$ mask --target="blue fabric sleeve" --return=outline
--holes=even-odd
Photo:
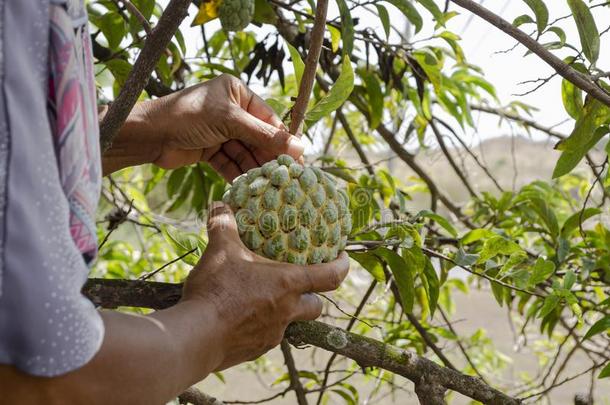
[[[87,363],[100,348],[103,337],[103,321],[94,306],[80,292],[90,270],[70,236],[68,202],[62,189],[46,104],[48,87],[49,0],[0,0],[0,363],[13,365],[23,371],[37,376],[56,376],[73,370]]]

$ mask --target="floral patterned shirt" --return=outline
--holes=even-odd
[[[87,363],[99,349],[103,338],[103,323],[93,304],[80,293],[89,271],[89,267],[97,252],[94,216],[99,197],[101,184],[101,167],[96,100],[90,39],[83,0],[0,0],[0,363],[12,365],[32,375],[53,376],[69,372]]]

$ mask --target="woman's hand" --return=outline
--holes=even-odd
[[[184,288],[183,301],[204,307],[214,307],[218,324],[208,326],[218,331],[222,347],[214,348],[222,354],[222,359],[217,369],[221,370],[241,362],[254,359],[280,343],[287,325],[294,320],[313,320],[320,315],[322,308],[321,298],[311,293],[335,290],[348,273],[349,259],[344,252],[332,263],[304,266],[275,262],[259,256],[248,250],[240,240],[232,211],[225,205],[220,204],[211,209],[208,224],[209,244],[200,262],[190,274]]]
[[[298,137],[290,135],[271,107],[255,94],[240,80],[230,75],[224,74],[216,78],[159,99],[149,102],[147,111],[151,121],[156,122],[163,138],[162,149],[154,163],[164,168],[175,168],[203,160],[208,162],[229,181],[249,169],[259,166],[283,153],[287,153],[295,158],[300,158],[303,152],[303,145]]]
[[[230,75],[224,74],[216,78],[158,99],[141,102],[136,105],[109,150],[103,155],[104,175],[128,166],[146,163],[154,163],[164,168],[175,168],[206,160],[229,181],[250,169],[271,160],[284,153],[300,159],[304,149],[299,137],[291,135],[271,107],[255,94],[239,79]],[[99,115],[103,117],[105,110]]]

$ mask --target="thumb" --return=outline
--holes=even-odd
[[[304,147],[303,143],[299,137],[292,135],[284,129],[276,127],[252,115],[246,111],[240,109],[235,120],[237,138],[246,143],[256,146],[264,146],[270,152],[277,155],[282,154],[287,154],[296,159],[300,158],[304,151]]]
[[[212,242],[215,240],[228,239],[239,239],[237,228],[237,226],[234,215],[229,206],[219,201],[213,201],[210,206],[207,223],[207,229],[209,241]]]

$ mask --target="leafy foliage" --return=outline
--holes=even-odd
[[[443,139],[449,139],[484,166],[460,136],[477,127],[474,110],[484,108],[530,131],[541,127],[527,117],[536,110],[519,100],[499,100],[493,85],[479,68],[469,63],[458,34],[446,28],[457,11],[437,0],[395,0],[364,2],[336,0],[338,15],[327,23],[327,34],[312,102],[306,115],[307,133],[317,153],[307,158],[347,183],[353,224],[348,250],[359,275],[373,283],[376,299],[369,299],[353,328],[356,333],[380,336],[387,342],[442,361],[434,351],[438,347],[454,347],[463,372],[480,375],[520,396],[535,395],[549,387],[548,377],[524,376],[523,385],[509,384],[499,376],[510,359],[493,348],[493,341],[482,328],[471,335],[459,334],[452,325],[452,316],[459,316],[455,298],[477,288],[489,294],[510,314],[523,339],[534,334],[539,350],[540,373],[562,373],[552,358],[561,355],[564,345],[585,352],[593,361],[592,371],[601,378],[610,376],[609,340],[610,230],[607,219],[610,182],[606,165],[608,152],[599,148],[610,132],[610,107],[587,95],[567,79],[559,84],[566,117],[574,122],[574,130],[557,144],[560,155],[550,182],[537,180],[516,189],[478,190],[462,172],[460,186],[473,189],[465,206],[457,206],[418,162],[416,154],[426,149],[441,150],[459,176],[456,151],[442,148]],[[220,200],[227,186],[222,178],[203,162],[188,167],[167,171],[154,166],[126,169],[105,183],[100,216],[99,240],[113,233],[102,246],[94,275],[117,278],[142,277],[176,258],[181,259],[151,276],[155,280],[180,281],[206,248],[201,224],[210,201]],[[226,72],[267,87],[265,97],[280,116],[287,117],[303,73],[313,2],[256,0],[252,23],[242,32],[226,33],[214,20],[219,2],[199,2],[193,25],[200,25],[203,46],[197,50],[179,30],[158,64],[142,98],[158,97]],[[524,0],[528,12],[512,22],[523,30],[535,26],[534,39],[551,37],[556,40],[542,44],[547,50],[570,54],[562,60],[610,94],[609,76],[596,64],[603,49],[597,14],[609,4],[567,0],[579,38],[568,36],[550,1]],[[88,3],[96,61],[96,76],[103,95],[112,99],[124,83],[147,34],[145,26],[118,1],[93,0]],[[363,398],[353,382],[360,370],[357,364],[348,363],[343,371],[353,376],[328,387],[323,395],[354,404]],[[371,395],[402,388],[389,372],[367,369],[365,378],[381,382]],[[358,305],[364,294],[354,280],[336,294],[341,308]],[[152,27],[162,13],[162,5],[153,0],[131,0]],[[383,162],[368,161],[372,151],[388,151],[412,171],[385,170]],[[321,388],[324,372],[302,371],[301,378],[309,390]],[[379,19],[381,35],[355,14],[368,11],[370,19]],[[394,9],[408,20],[412,37],[405,36]],[[273,373],[264,358],[251,366],[258,372]],[[430,207],[417,211],[415,203],[430,198]],[[590,173],[581,166],[583,158],[592,165]],[[544,135],[558,137],[554,130],[542,128]],[[412,315],[421,328],[404,318]],[[341,317],[329,309],[328,318]],[[275,384],[288,382],[284,374]]]

